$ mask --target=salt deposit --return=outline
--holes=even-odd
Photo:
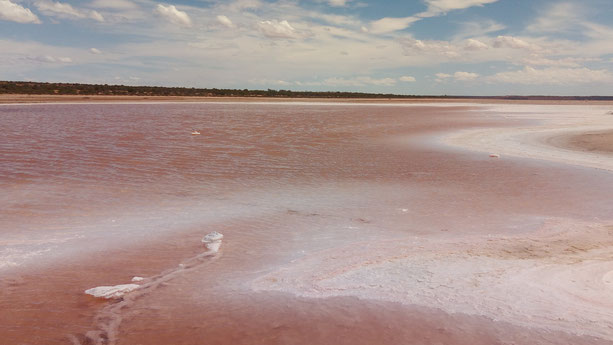
[[[213,232],[208,234],[203,237],[202,241],[207,249],[212,252],[216,252],[218,251],[220,247],[222,242],[223,236],[221,233],[215,232]]]
[[[431,239],[410,238],[391,240],[371,241],[362,245],[353,245],[313,254],[255,280],[251,286],[257,291],[281,291],[307,297],[355,296],[366,299],[390,301],[437,308],[449,312],[483,316],[525,327],[542,328],[613,340],[612,286],[613,264],[610,260],[610,250],[613,246],[613,227],[562,219],[550,219],[537,233],[512,236],[495,236]]]
[[[613,126],[613,117],[603,117],[606,107],[600,106],[577,106],[567,105],[561,106],[549,105],[545,106],[533,105],[501,105],[488,109],[496,113],[502,112],[509,113],[508,117],[517,120],[531,120],[530,126],[523,123],[519,126],[472,129],[459,131],[443,136],[441,141],[447,145],[480,152],[490,152],[494,150],[499,154],[518,157],[538,159],[607,170],[613,170],[613,160],[596,152],[578,152],[574,150],[555,146],[551,144],[551,138],[566,135],[577,135],[588,132],[594,132],[610,130]]]
[[[145,279],[142,277],[136,276],[134,277],[133,277],[131,281],[134,282],[141,282]]]
[[[129,292],[133,291],[140,287],[140,285],[134,284],[122,284],[124,285],[106,286],[101,286],[86,290],[85,289],[85,293],[93,296],[99,298],[111,299],[112,298],[120,298],[125,294]]]

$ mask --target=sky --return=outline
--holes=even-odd
[[[0,80],[11,80],[108,84],[173,86],[210,88],[307,90],[312,91],[346,91],[430,95],[613,95],[613,0],[556,1],[548,0],[262,0],[173,0],[166,2],[147,0],[0,0]]]

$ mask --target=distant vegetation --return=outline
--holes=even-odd
[[[56,95],[103,95],[126,96],[164,96],[207,97],[274,97],[297,98],[391,98],[399,99],[440,98],[488,99],[545,100],[613,100],[613,96],[486,96],[460,96],[440,95],[436,96],[426,95],[406,95],[332,91],[321,92],[317,91],[303,91],[275,90],[271,89],[265,90],[199,88],[144,86],[133,86],[97,84],[59,83],[25,82],[19,81],[0,81],[0,94]]]
[[[324,98],[396,98],[417,97],[400,95],[351,92],[321,92],[278,90],[269,89],[264,90],[200,88],[142,86],[109,85],[66,83],[50,83],[30,82],[0,81],[0,94],[60,95],[111,95],[134,96],[159,96],[232,97],[271,97]]]

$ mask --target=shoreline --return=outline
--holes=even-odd
[[[453,150],[458,149],[497,155],[528,159],[535,159],[570,165],[613,171],[613,161],[610,157],[613,140],[613,116],[604,104],[591,104],[584,107],[573,105],[540,105],[535,109],[526,105],[500,104],[489,109],[491,117],[501,117],[507,120],[518,121],[518,125],[504,127],[476,128],[447,133],[439,136],[437,142]],[[523,120],[529,120],[533,124],[526,124]],[[605,136],[592,134],[608,133]]]
[[[343,103],[386,104],[411,104],[444,103],[509,104],[525,104],[548,105],[558,104],[577,105],[593,104],[598,105],[613,105],[613,101],[606,100],[602,101],[594,100],[540,100],[469,98],[370,98],[314,98],[298,97],[294,98],[274,97],[227,97],[173,96],[120,96],[98,95],[37,95],[15,94],[1,94],[0,99],[0,105],[24,104],[85,103],[291,103],[295,102],[312,103]]]

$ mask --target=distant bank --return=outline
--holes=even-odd
[[[264,90],[201,88],[113,85],[99,84],[59,83],[28,82],[22,81],[0,81],[0,102],[6,103],[10,99],[16,102],[25,101],[41,102],[63,100],[69,101],[104,100],[123,100],[127,99],[140,100],[172,100],[183,101],[196,100],[200,98],[255,98],[279,98],[294,99],[298,98],[319,99],[325,99],[416,100],[513,100],[538,101],[560,101],[564,100],[577,101],[613,101],[613,96],[547,96],[543,95],[525,96],[508,95],[504,96],[469,96],[447,95],[407,95],[372,93],[333,91],[297,91],[268,89]],[[64,96],[62,97],[32,97],[30,96]]]

